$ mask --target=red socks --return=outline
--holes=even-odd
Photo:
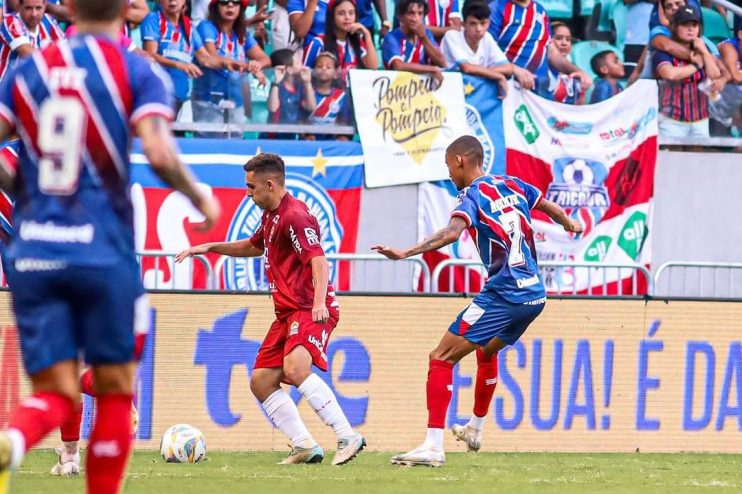
[[[476,349],[477,367],[477,373],[475,385],[474,403],[473,414],[478,417],[483,417],[487,415],[494,392],[496,387],[498,374],[498,367],[497,352],[489,357],[480,349]]]
[[[25,441],[25,452],[37,444],[47,435],[67,420],[72,413],[75,405],[71,399],[58,394],[42,392],[33,395],[23,400],[18,408],[13,412],[8,425],[8,429],[15,429],[22,435]]]
[[[97,397],[97,408],[94,425],[89,442],[86,462],[87,494],[115,494],[119,492],[125,469],[128,462],[131,445],[131,414],[132,394],[105,394]]]
[[[80,435],[80,428],[82,419],[83,407],[82,403],[77,403],[67,420],[60,425],[61,439],[64,442],[79,441]]]
[[[441,429],[445,428],[445,421],[448,408],[452,394],[452,372],[454,365],[448,362],[440,360],[430,360],[427,384],[427,406],[429,415],[428,424],[428,428],[437,428]]]
[[[80,380],[81,391],[85,394],[91,396],[97,396],[93,388],[93,373],[92,369],[88,369],[81,375]]]

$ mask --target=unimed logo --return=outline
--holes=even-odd
[[[0,363],[0,406],[0,428],[5,428],[8,422],[11,412],[17,407],[20,400],[19,357],[19,346],[18,333],[16,327],[9,326],[2,329],[0,334],[2,337],[2,359]]]

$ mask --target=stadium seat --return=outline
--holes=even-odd
[[[590,16],[594,10],[595,6],[601,3],[600,0],[580,0],[580,16]]]
[[[611,9],[611,19],[612,19],[615,31],[615,45],[622,53],[623,51],[624,43],[627,26],[627,8],[622,1],[619,0],[614,3]]]
[[[599,21],[597,27],[598,31],[604,32],[612,30],[611,18],[613,5],[616,3],[616,0],[600,0],[601,11]]]
[[[590,61],[595,54],[605,50],[612,50],[617,54],[620,60],[623,60],[623,53],[614,46],[608,43],[595,41],[583,41],[573,45],[571,55],[572,62],[595,79],[596,75],[592,70],[590,65]]]
[[[717,11],[706,7],[702,7],[703,29],[703,34],[707,37],[715,44],[717,44],[731,36],[729,26],[725,18]]]
[[[546,10],[550,19],[571,19],[573,15],[573,4],[572,0],[540,0],[539,2]]]

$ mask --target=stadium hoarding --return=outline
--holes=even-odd
[[[742,330],[742,302],[714,302],[615,300],[549,300],[545,310],[519,343],[501,352],[499,384],[487,419],[484,451],[543,451],[742,452]],[[285,450],[286,439],[265,417],[249,390],[249,377],[260,342],[273,317],[270,298],[263,295],[152,294],[154,337],[150,339],[139,373],[137,401],[141,419],[137,448],[156,449],[162,433],[171,425],[185,421],[204,431],[210,449],[243,450]],[[352,424],[366,435],[371,450],[400,451],[414,446],[425,436],[425,386],[428,353],[467,300],[453,297],[374,297],[346,296],[341,298],[342,319],[326,350],[330,363],[328,378]],[[0,322],[2,326],[0,426],[6,422],[9,407],[29,391],[20,369],[7,292],[0,293]],[[448,425],[468,419],[472,406],[475,359],[468,356],[455,371]],[[298,406],[312,433],[326,448],[334,448],[334,437],[301,399]],[[88,405],[82,435],[88,434],[91,409]],[[446,434],[449,451],[463,450]],[[47,448],[59,442],[55,436],[44,443]]]

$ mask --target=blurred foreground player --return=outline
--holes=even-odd
[[[263,153],[252,158],[245,165],[247,194],[263,212],[261,223],[251,238],[232,242],[202,244],[182,252],[175,258],[178,263],[191,256],[210,252],[236,257],[266,256],[265,266],[272,293],[276,317],[259,350],[250,382],[251,390],[272,422],[291,440],[292,450],[282,464],[320,463],[325,453],[312,437],[300,417],[296,405],[279,384],[284,382],[295,386],[324,423],[332,428],[337,438],[337,451],[331,464],[340,465],[350,462],[365,445],[365,439],[352,429],[334,394],[327,384],[311,370],[312,364],[326,373],[328,364],[326,351],[329,338],[339,319],[339,308],[333,288],[329,281],[329,266],[321,245],[321,233],[317,220],[310,212],[306,204],[290,195],[285,187],[285,164],[278,155]]]
[[[31,380],[33,392],[12,414],[6,431],[0,432],[0,493],[6,492],[10,470],[19,467],[25,453],[53,430],[70,418],[80,398],[78,355],[93,367],[98,408],[87,453],[87,493],[103,494],[118,493],[131,447],[131,406],[134,376],[135,328],[147,312],[134,251],[133,213],[129,195],[128,151],[132,127],[142,139],[142,147],[155,172],[167,184],[182,192],[206,218],[203,228],[210,228],[219,216],[219,204],[199,192],[188,170],[179,161],[168,123],[173,116],[168,78],[145,60],[122,49],[117,39],[125,9],[124,0],[73,0],[69,2],[81,35],[49,46],[22,63],[5,78],[0,89],[0,141],[17,129],[24,141],[16,168],[0,160],[0,185],[15,194],[14,231],[4,256],[25,366]]]
[[[427,387],[428,430],[425,442],[410,452],[392,457],[392,464],[442,466],[445,462],[443,436],[446,414],[452,394],[452,371],[455,364],[472,351],[479,350],[476,391],[486,386],[487,372],[479,372],[483,364],[492,366],[492,356],[505,346],[514,344],[542,311],[546,301],[546,293],[538,270],[530,210],[537,209],[544,212],[569,232],[580,233],[583,227],[568,217],[558,205],[543,198],[539,190],[515,177],[486,175],[483,169],[483,150],[479,140],[470,136],[463,136],[454,141],[447,149],[446,162],[451,179],[461,192],[448,225],[419,244],[404,250],[378,245],[372,248],[392,260],[396,260],[439,249],[456,241],[464,230],[468,230],[476,241],[480,256],[488,271],[488,279],[481,293],[461,312],[430,356]],[[482,415],[464,428],[455,427],[453,432],[458,438],[466,441],[470,450],[478,450],[481,443],[481,426],[478,431],[474,426],[482,424],[492,396],[491,392],[475,392],[475,417],[479,411]]]
[[[76,404],[72,416],[60,426],[62,446],[56,450],[58,456],[58,460],[49,473],[58,476],[76,475],[80,473],[80,460],[79,447],[80,429],[83,411],[82,402]],[[13,201],[8,194],[0,190],[0,249],[4,249],[13,234],[12,221]],[[6,143],[0,150],[0,156],[10,168],[17,169],[20,149],[22,142],[19,138]],[[96,396],[93,381],[93,372],[91,368],[86,368],[80,376],[80,384],[81,392],[92,397]],[[139,360],[143,351],[145,340],[150,328],[146,326],[135,326],[135,360]],[[131,414],[132,426],[132,435],[135,436],[138,425],[138,412],[132,402]],[[143,320],[142,324],[147,324],[147,320]]]

